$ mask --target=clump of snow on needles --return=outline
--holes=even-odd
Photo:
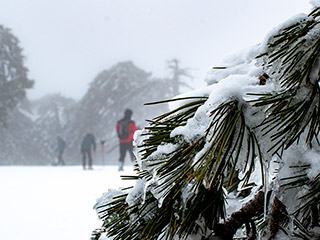
[[[261,70],[255,66],[256,62],[254,61],[255,57],[261,53],[261,45],[254,45],[241,50],[235,51],[225,56],[220,62],[219,66],[215,66],[209,70],[205,79],[208,85],[219,82],[224,79],[232,75],[242,75],[257,76]]]
[[[176,109],[189,102],[194,101],[193,97],[207,97],[206,103],[199,107],[194,116],[187,121],[186,125],[175,128],[171,133],[171,137],[182,136],[183,141],[186,141],[191,144],[200,137],[205,135],[207,128],[210,124],[211,119],[210,115],[212,111],[222,103],[229,99],[237,99],[240,103],[246,101],[248,92],[267,92],[275,88],[271,83],[264,86],[259,85],[259,76],[263,74],[263,69],[257,62],[256,56],[262,53],[261,45],[255,45],[244,50],[236,52],[224,58],[222,63],[223,69],[214,69],[210,70],[206,79],[209,86],[176,96],[176,99],[185,99],[170,102],[170,110]],[[176,149],[176,144],[164,144],[158,146],[157,151],[150,155],[149,159],[154,159],[161,158],[161,154],[168,154]],[[155,176],[152,179],[142,184],[138,184],[146,190],[148,186],[160,185],[165,179],[159,180],[156,176],[156,170],[149,167],[147,170]],[[153,195],[158,199],[160,208],[165,197],[160,193],[152,191]],[[251,175],[256,179],[260,179],[257,183],[261,184],[260,166],[257,166],[257,174]],[[128,195],[141,194],[140,190],[136,188]],[[209,143],[204,146],[202,151],[197,154],[196,158],[211,145]],[[135,140],[141,143],[145,137],[139,136]],[[138,162],[140,167],[145,168],[143,161],[139,161],[138,155]]]
[[[145,194],[146,180],[144,179],[138,179],[140,180],[136,181],[135,186],[130,190],[128,195],[126,199],[126,202],[131,206],[135,204],[137,199],[141,198],[143,199],[142,203],[144,203],[145,198]]]
[[[293,25],[294,24],[298,22],[302,22],[306,20],[308,17],[308,15],[303,13],[300,13],[290,18],[281,24],[278,25],[268,32],[261,44],[261,50],[265,52],[268,50],[268,44],[267,44],[273,36],[277,35],[281,30]]]

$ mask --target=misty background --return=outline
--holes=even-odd
[[[283,21],[298,13],[309,11],[310,7],[307,0],[258,1],[254,0],[235,1],[195,0],[158,1],[142,0],[131,1],[91,0],[50,0],[46,1],[36,0],[25,1],[21,0],[0,1],[0,24],[19,40],[18,45],[21,49],[23,67],[26,71],[26,77],[33,85],[25,85],[25,95],[9,107],[6,113],[6,124],[0,128],[0,136],[2,140],[0,160],[0,165],[51,165],[56,159],[56,137],[61,136],[66,140],[67,146],[64,156],[65,162],[70,165],[80,164],[80,143],[84,135],[90,131],[95,134],[98,146],[93,164],[109,164],[116,163],[118,159],[117,140],[114,123],[123,116],[123,111],[130,107],[134,112],[133,117],[138,127],[142,128],[148,123],[145,121],[169,110],[166,104],[160,104],[144,107],[144,103],[165,100],[185,91],[205,85],[205,77],[209,69],[219,65],[220,59],[225,55],[236,50],[261,42],[266,33]],[[99,143],[106,140],[104,147]],[[3,31],[1,37],[8,33]],[[5,63],[3,55],[0,60]],[[17,93],[11,92],[13,96]]]

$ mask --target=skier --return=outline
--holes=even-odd
[[[133,137],[134,133],[137,129],[135,122],[131,120],[132,113],[133,113],[131,109],[126,109],[124,113],[124,117],[116,123],[116,131],[118,136],[119,142],[120,153],[119,162],[119,171],[123,171],[124,161],[126,154],[127,150],[129,152],[131,159],[132,163],[134,161],[133,146]]]
[[[84,171],[86,168],[86,161],[88,157],[88,169],[90,170],[94,169],[92,167],[92,157],[91,153],[92,149],[95,153],[96,147],[95,136],[91,133],[87,133],[89,134],[86,134],[82,141],[81,145],[82,161]]]
[[[58,158],[57,165],[65,165],[65,163],[62,156],[63,156],[64,151],[66,146],[66,142],[63,140],[61,136],[58,136],[57,139],[57,150],[58,156],[57,156]]]

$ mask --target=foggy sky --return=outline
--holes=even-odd
[[[204,85],[203,79],[208,69],[218,64],[220,59],[225,55],[236,50],[259,43],[270,30],[289,18],[300,13],[309,13],[310,7],[307,0],[232,0],[226,1],[206,0],[32,0],[0,0],[0,24],[12,29],[12,33],[18,37],[26,59],[26,65],[29,69],[29,76],[36,81],[35,89],[28,91],[29,98],[37,98],[49,93],[59,92],[66,97],[81,98],[85,93],[89,84],[99,72],[112,66],[120,61],[132,60],[136,65],[158,77],[168,76],[166,61],[177,57],[181,62],[182,67],[189,67],[193,69],[190,73],[195,77],[193,85],[198,86]]]

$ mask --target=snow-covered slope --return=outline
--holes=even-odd
[[[95,166],[93,171],[84,171],[79,167],[31,167],[13,166],[11,167],[0,167],[0,179],[1,183],[0,190],[1,194],[0,203],[0,210],[1,214],[0,223],[0,239],[7,240],[58,240],[68,240],[72,239],[83,240],[88,240],[93,229],[100,227],[101,223],[98,219],[95,211],[93,208],[97,198],[101,197],[102,193],[109,188],[118,188],[132,185],[131,181],[120,181],[120,177],[116,166],[103,167]],[[131,174],[132,166],[126,166],[124,174]]]

